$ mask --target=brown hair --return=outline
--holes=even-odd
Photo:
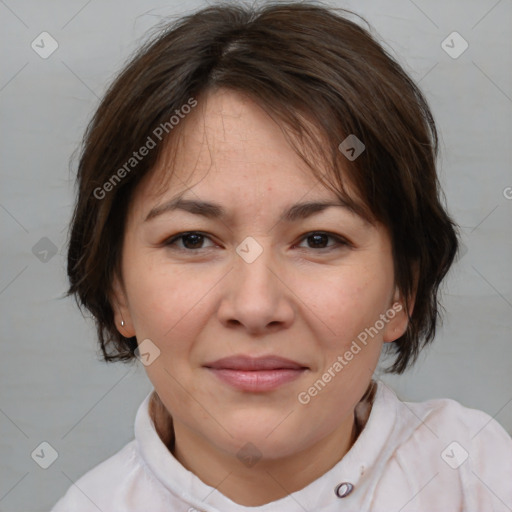
[[[123,337],[116,328],[110,299],[113,279],[119,268],[125,222],[132,195],[141,179],[154,168],[168,140],[173,140],[186,119],[172,129],[170,119],[186,105],[214,88],[229,88],[249,95],[279,121],[294,148],[322,183],[365,213],[370,218],[384,224],[389,231],[393,249],[395,281],[408,306],[414,299],[414,308],[405,334],[390,345],[396,357],[389,371],[401,373],[414,362],[422,347],[433,340],[439,315],[438,287],[453,262],[458,246],[455,226],[443,207],[436,169],[438,139],[434,120],[422,93],[401,67],[371,34],[349,18],[353,12],[304,3],[277,3],[255,8],[229,4],[205,8],[168,25],[153,39],[144,44],[110,86],[85,133],[77,174],[78,195],[72,220],[68,256],[69,295],[74,294],[80,308],[85,305],[95,319],[101,350],[106,361],[133,359],[137,340]],[[337,148],[348,135],[355,135],[366,147],[354,161]],[[156,137],[156,128],[167,127],[156,147],[128,167],[134,152]],[[307,155],[321,156],[328,173],[323,175]],[[346,194],[346,183],[354,185],[361,201],[357,202]]]

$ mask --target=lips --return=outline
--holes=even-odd
[[[241,355],[224,358],[205,364],[204,367],[215,369],[222,369],[244,371],[256,371],[273,370],[288,369],[295,370],[306,369],[307,367],[295,361],[277,356],[253,357]]]
[[[240,355],[221,359],[208,363],[203,366],[217,378],[225,384],[240,391],[256,393],[267,392],[275,390],[301,377],[308,368],[300,363],[274,355],[270,356],[254,358],[249,356]]]

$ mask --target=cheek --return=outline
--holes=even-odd
[[[142,272],[143,279],[132,279],[130,303],[130,311],[139,343],[145,339],[150,339],[159,349],[159,355],[154,362],[144,368],[154,386],[166,400],[166,406],[175,413],[177,403],[182,411],[193,406],[190,396],[199,393],[192,375],[188,375],[190,355],[209,315],[208,292],[214,284],[211,280],[199,279],[197,275],[189,276],[176,268],[163,272],[159,269],[148,267]],[[185,393],[183,386],[187,389]]]
[[[307,306],[305,310],[313,324],[321,325],[322,331],[326,333],[330,345],[334,344],[335,348],[342,348],[346,343],[350,343],[361,331],[375,323],[381,313],[385,312],[393,288],[392,275],[383,263],[376,262],[371,265],[354,265],[333,269],[332,273],[317,276],[311,275],[307,280],[297,281],[297,289],[301,289],[299,295]]]
[[[138,338],[154,338],[159,344],[170,338],[178,340],[188,338],[183,334],[192,330],[199,329],[200,319],[204,313],[204,308],[207,303],[208,291],[213,287],[213,279],[198,278],[197,272],[193,276],[176,267],[168,266],[164,268],[154,265],[148,265],[138,271],[134,271],[127,278],[127,287],[130,292],[130,312]]]

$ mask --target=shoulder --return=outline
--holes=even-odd
[[[452,399],[435,399],[422,402],[402,402],[397,399],[401,418],[397,445],[394,455],[395,463],[404,468],[419,468],[413,471],[407,470],[409,479],[414,480],[416,475],[423,481],[427,482],[427,477],[435,479],[437,484],[431,487],[440,491],[439,484],[441,484],[442,492],[459,494],[464,510],[512,510],[512,438],[495,419],[483,411],[467,407]],[[414,486],[419,486],[420,480]]]
[[[425,429],[434,437],[441,439],[453,438],[453,440],[463,442],[469,447],[478,451],[472,454],[477,457],[480,446],[485,445],[486,451],[493,446],[501,448],[506,452],[512,450],[512,438],[496,420],[488,414],[480,410],[467,407],[452,399],[433,399],[422,402],[402,402],[403,408],[409,409],[411,415],[410,420],[415,427],[414,431],[415,435],[426,434]]]
[[[97,512],[98,509],[111,511],[132,509],[125,506],[133,507],[138,491],[150,484],[150,477],[145,470],[137,449],[136,441],[132,440],[116,453],[93,468],[86,473],[70,486],[65,494],[52,508],[50,512]]]

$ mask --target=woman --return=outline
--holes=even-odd
[[[304,3],[268,5],[256,10],[237,6],[209,7],[179,21],[141,49],[110,87],[87,130],[78,173],[79,188],[68,254],[69,292],[94,315],[105,361],[142,361],[154,389],[137,410],[134,441],[79,479],[52,511],[155,511],[384,511],[511,510],[512,504],[512,440],[495,419],[447,399],[405,404],[373,374],[383,349],[393,358],[390,371],[400,374],[413,364],[421,349],[433,340],[438,316],[438,288],[454,260],[458,245],[454,224],[442,204],[436,172],[437,130],[429,108],[420,90],[368,32],[339,12]]]

